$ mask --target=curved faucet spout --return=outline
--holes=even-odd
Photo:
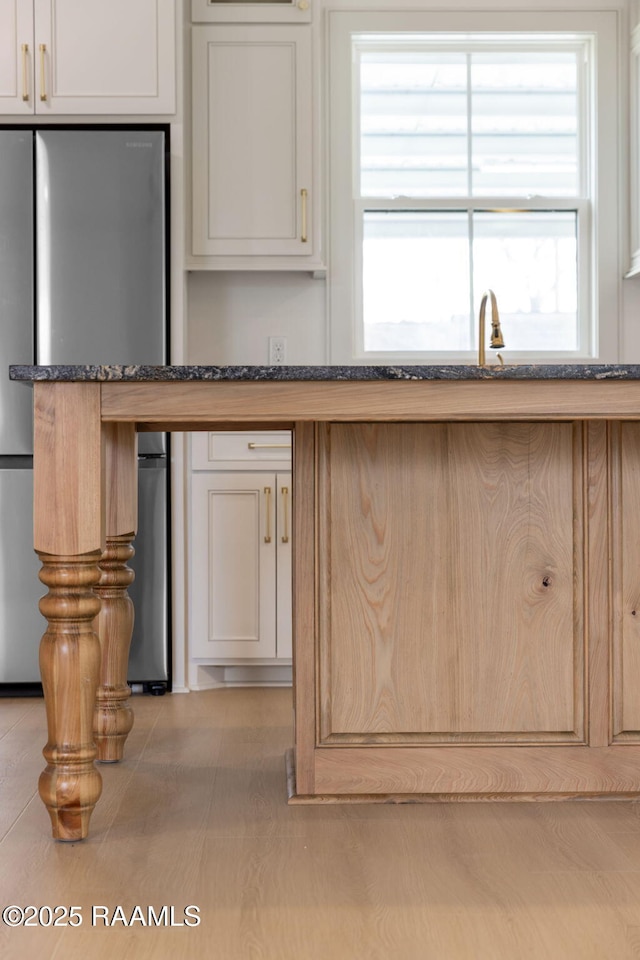
[[[501,328],[498,310],[497,299],[493,290],[489,289],[483,294],[480,305],[479,324],[478,366],[486,366],[485,338],[486,340],[486,326],[485,321],[487,300],[490,300],[491,306],[491,321],[492,325],[490,347],[492,349],[502,349],[505,345]]]

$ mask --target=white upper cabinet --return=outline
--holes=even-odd
[[[225,25],[192,27],[193,105],[192,176],[192,266],[213,269],[312,269],[316,243],[316,199],[313,188],[311,36],[309,27],[285,25]]]
[[[6,0],[0,4],[0,114],[43,115],[171,114],[175,112],[175,0],[100,0]]]
[[[307,22],[311,20],[312,0],[192,0],[192,22]]]
[[[33,4],[32,0],[27,3],[20,0],[4,0],[0,5],[0,112],[8,114],[33,114]]]

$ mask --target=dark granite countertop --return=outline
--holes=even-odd
[[[34,381],[104,381],[119,382],[196,381],[386,381],[409,380],[538,380],[542,379],[599,380],[640,380],[640,365],[604,364],[586,364],[494,365],[482,367],[470,365],[347,366],[155,366],[133,365],[77,366],[63,365],[41,366],[13,365],[8,368],[11,380]]]

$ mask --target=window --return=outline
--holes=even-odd
[[[505,360],[616,359],[604,356],[602,304],[607,302],[609,324],[616,330],[618,274],[617,177],[616,83],[615,14],[582,14],[539,15],[535,31],[521,28],[533,18],[524,14],[500,15],[502,30],[495,31],[496,15],[464,15],[465,31],[450,30],[456,14],[332,14],[330,31],[331,249],[330,296],[333,362],[437,362],[473,359],[477,354],[477,317],[480,298],[487,287],[496,291],[505,335]],[[597,109],[614,90],[606,116]],[[540,30],[541,16],[550,28]]]

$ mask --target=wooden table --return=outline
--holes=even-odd
[[[40,660],[48,723],[47,762],[38,787],[50,815],[55,839],[77,840],[87,835],[90,816],[101,792],[101,775],[93,760],[119,761],[133,720],[126,677],[133,608],[126,589],[133,576],[127,565],[136,528],[136,432],[141,430],[292,429],[294,436],[294,622],[296,791],[300,799],[377,794],[380,798],[405,792],[408,780],[394,780],[384,765],[399,768],[422,756],[411,775],[415,793],[434,796],[454,792],[429,783],[424,758],[435,745],[413,733],[408,740],[371,728],[356,737],[324,730],[319,701],[327,696],[317,674],[324,652],[319,648],[318,525],[318,433],[323,424],[580,422],[584,441],[578,460],[607,454],[606,421],[640,421],[640,368],[569,368],[569,375],[560,368],[507,368],[491,372],[475,368],[353,368],[272,368],[79,368],[12,367],[11,377],[34,382],[34,546],[42,562],[41,579],[49,590],[39,606],[49,625],[42,640]],[[597,777],[584,779],[584,792],[639,793],[640,738],[627,734],[625,751],[609,756],[612,737],[606,710],[593,702],[588,715],[593,738],[587,745],[599,757]],[[598,463],[585,466],[586,488],[607,482]],[[584,670],[596,669],[594,658],[607,661],[607,640],[601,638]],[[584,563],[599,566],[601,562],[591,538]],[[573,748],[554,742],[557,757]],[[504,795],[517,792],[506,774]],[[473,746],[456,745],[461,759]],[[596,513],[604,509],[597,498],[590,502]],[[499,793],[488,779],[485,794]],[[581,793],[580,785],[555,792]],[[383,772],[375,779],[371,773],[378,765]],[[336,736],[338,750],[327,752]],[[618,780],[611,770],[623,770]],[[393,756],[384,749],[399,748]]]

